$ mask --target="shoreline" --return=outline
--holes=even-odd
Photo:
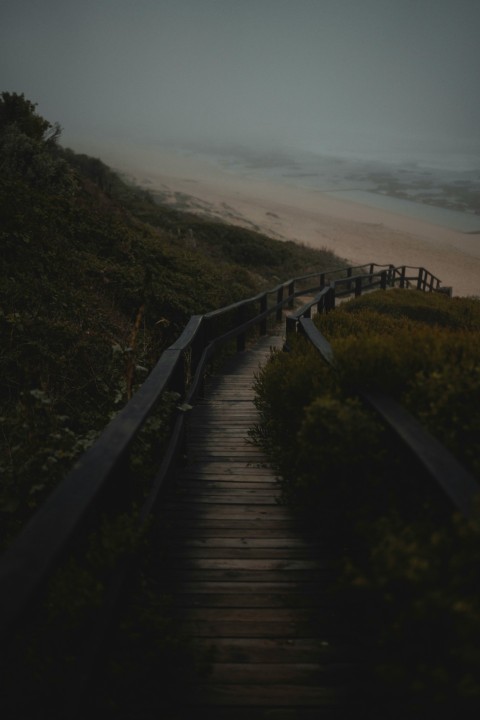
[[[480,295],[480,237],[475,233],[464,233],[404,215],[358,203],[350,199],[334,197],[314,188],[263,177],[247,168],[239,171],[224,168],[199,155],[167,153],[141,155],[137,150],[129,157],[124,155],[121,162],[117,154],[107,160],[130,181],[147,190],[160,202],[190,212],[246,227],[280,240],[289,240],[318,248],[327,248],[354,265],[372,262],[426,268],[441,280],[443,286],[452,286],[454,296]]]

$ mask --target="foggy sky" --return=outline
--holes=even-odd
[[[146,143],[169,142],[224,142],[330,151],[340,149],[360,152],[377,147],[414,152],[427,149],[464,152],[472,148],[480,149],[480,1],[472,0],[74,0],[0,0],[0,91],[21,92],[38,104],[39,113],[64,126],[63,141],[75,148],[76,141],[111,139]]]

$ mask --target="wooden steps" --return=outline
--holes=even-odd
[[[160,511],[163,544],[168,548],[158,570],[166,582],[165,591],[173,596],[175,617],[200,650],[208,651],[214,659],[206,677],[185,679],[185,691],[179,701],[175,718],[192,717],[200,711],[205,718],[218,719],[294,718],[298,719],[343,717],[341,706],[351,705],[351,691],[346,684],[359,651],[342,630],[341,611],[334,603],[327,587],[332,576],[328,539],[313,546],[301,534],[289,510],[279,503],[279,487],[264,455],[249,441],[248,431],[257,420],[252,387],[254,374],[267,358],[271,347],[281,347],[279,337],[267,337],[232,361],[222,374],[210,381],[205,400],[190,413],[188,432],[188,457],[175,486]]]

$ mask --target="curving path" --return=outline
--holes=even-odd
[[[278,504],[279,487],[263,453],[249,442],[248,430],[257,420],[252,382],[260,364],[265,362],[272,347],[282,347],[281,337],[264,337],[251,349],[233,358],[220,375],[210,380],[205,400],[192,411],[189,422],[188,457],[173,492],[162,507],[162,516],[169,519],[168,556],[165,571],[180,623],[199,648],[212,651],[213,662],[208,675],[189,680],[179,701],[178,717],[201,717],[231,719],[345,717],[346,706],[352,703],[351,671],[356,654],[355,644],[343,632],[340,614],[327,590],[332,574],[327,538],[313,546],[301,533],[288,509]]]

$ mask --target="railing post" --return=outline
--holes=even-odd
[[[419,268],[418,273],[417,288],[418,290],[422,290],[424,268]]]
[[[382,290],[386,290],[387,286],[387,271],[383,270],[381,273],[381,281],[380,286]]]
[[[288,306],[289,308],[293,308],[294,306],[295,290],[295,281],[293,280],[289,283],[288,288],[288,297],[289,295]]]
[[[347,270],[347,278],[353,277],[352,276],[353,269],[350,266]],[[346,286],[348,292],[351,292],[352,285],[350,280]]]
[[[389,265],[388,276],[388,284],[392,287],[396,286],[395,285],[395,266],[391,264]]]
[[[319,281],[320,289],[322,290],[325,286],[325,273],[321,273],[320,276]]]
[[[284,286],[282,285],[277,291],[277,307],[278,305],[276,312],[276,321],[279,322],[282,320],[283,300],[284,290]]]
[[[238,334],[236,339],[237,343],[237,352],[241,352],[245,350],[246,336],[245,332]],[[237,315],[237,325],[239,326],[244,322],[245,312],[244,305],[242,305],[238,308]]]
[[[401,268],[400,287],[401,289],[405,288],[405,279],[406,271],[406,267],[405,265]]]
[[[199,333],[191,347],[191,359],[190,374],[192,379],[195,375],[204,350],[207,344],[207,323],[204,318],[203,318]],[[203,398],[205,394],[205,387],[204,380],[201,381],[198,392],[198,396]]]
[[[260,313],[263,313],[267,311],[267,301],[268,297],[266,292],[260,299]],[[260,335],[267,335],[267,318],[265,317],[260,323]]]
[[[297,321],[294,316],[288,315],[286,317],[286,343],[288,346],[288,340],[293,336],[296,334],[296,329]]]
[[[178,393],[182,398],[184,397],[186,388],[185,365],[185,358],[183,352],[175,366],[172,376],[170,386],[173,391]]]
[[[355,279],[355,297],[359,297],[362,293],[362,280],[361,276],[360,276]]]
[[[336,286],[332,285],[329,290],[329,291],[326,296],[325,301],[325,309],[327,312],[331,310],[335,309],[335,287]]]

